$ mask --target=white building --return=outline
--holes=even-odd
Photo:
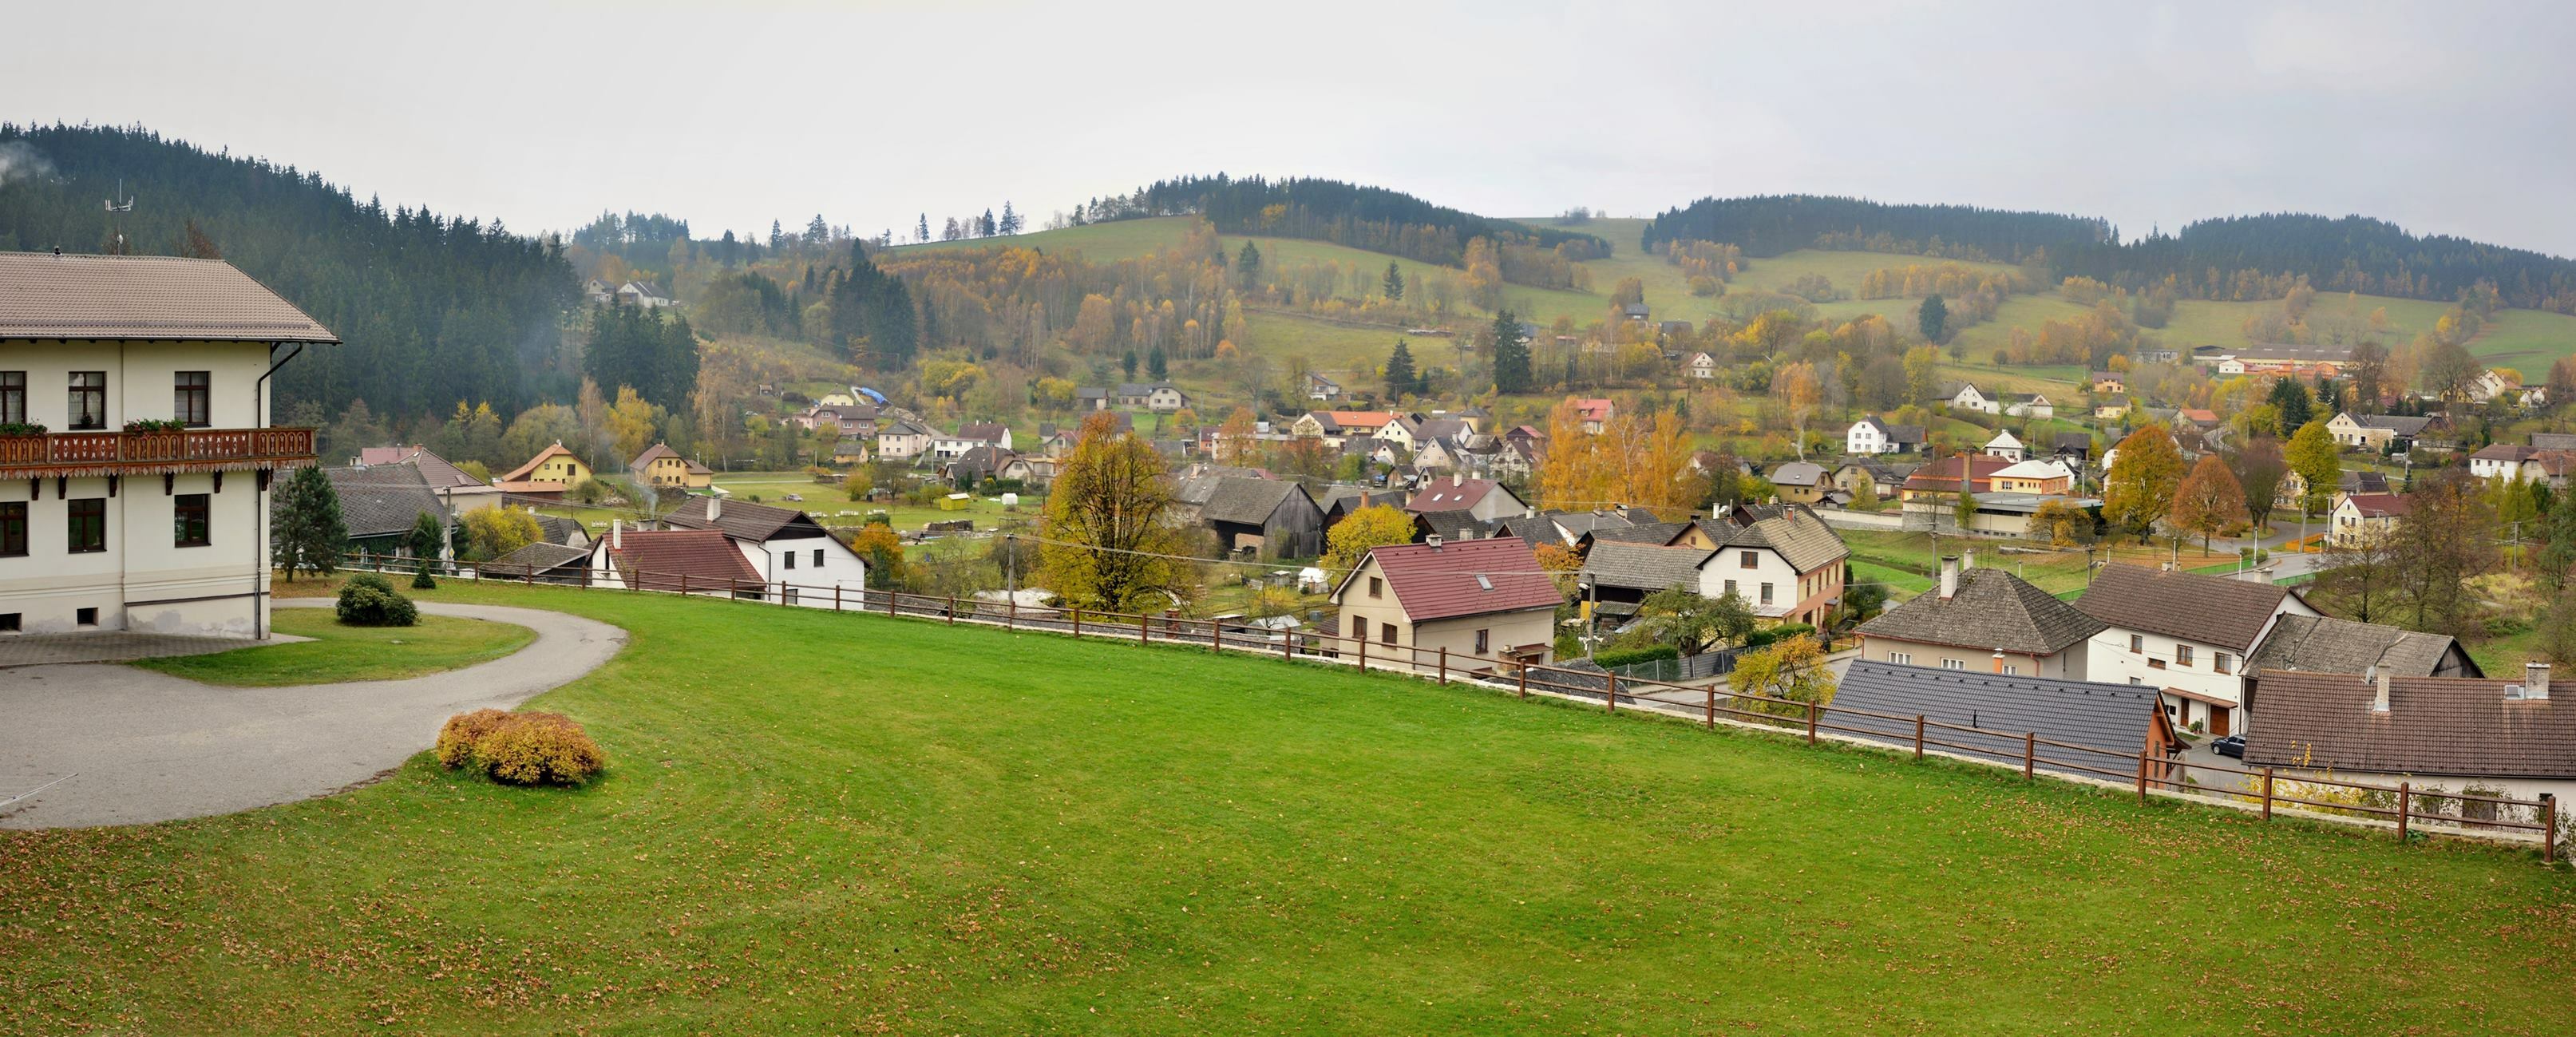
[[[2260,645],[2282,615],[2320,616],[2297,592],[2271,584],[2184,572],[2167,572],[2134,565],[2105,565],[2075,606],[2107,627],[2093,636],[2087,653],[2086,680],[2162,688],[2166,710],[2179,728],[2199,724],[2210,735],[2242,733],[2245,726],[2240,715],[2245,659]]]
[[[1987,455],[2018,462],[2026,459],[2027,453],[2025,444],[2007,430],[2003,430],[1983,445],[1982,451]]]
[[[772,585],[780,603],[830,609],[834,607],[836,590],[843,609],[858,609],[865,583],[865,561],[804,512],[753,503],[710,497],[690,497],[677,509],[661,519],[667,528],[679,530],[710,530],[721,532],[763,581]]]
[[[1920,426],[1890,425],[1873,415],[1863,418],[1846,431],[1846,455],[1904,454],[1920,451],[1924,438],[1924,429]]]
[[[2001,414],[2001,405],[1998,400],[1983,393],[1973,384],[1961,383],[1956,386],[1946,399],[1952,410],[1971,410],[1991,414]]]
[[[0,434],[0,636],[97,630],[266,637],[269,576],[268,494],[278,473],[314,462],[313,429],[269,427],[274,370],[310,346],[338,343],[332,332],[239,270],[219,260],[0,253],[0,424],[20,434]]]

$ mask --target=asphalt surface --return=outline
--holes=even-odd
[[[0,810],[0,828],[37,828],[137,824],[228,813],[319,796],[375,778],[431,745],[449,715],[478,708],[507,708],[587,674],[613,657],[627,641],[624,630],[557,612],[519,608],[421,602],[423,613],[514,623],[537,631],[537,640],[510,656],[466,668],[409,679],[265,688],[218,687],[121,665],[35,665],[0,672],[0,800],[65,779]],[[278,600],[278,607],[329,607],[330,600]]]

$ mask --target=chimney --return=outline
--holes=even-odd
[[[622,518],[613,518],[611,531],[610,546],[612,550],[622,550],[622,539],[623,523]]]
[[[2371,713],[2384,715],[2390,712],[2391,704],[2391,691],[2392,673],[2385,668],[2373,667],[2375,679]]]
[[[2550,664],[2543,662],[2527,662],[2525,668],[2525,676],[2523,686],[2523,697],[2527,700],[2547,700],[2549,696],[2549,684]]]
[[[720,518],[722,498],[714,496],[708,497],[707,515],[708,521],[713,522]]]
[[[1939,600],[1946,601],[1951,600],[1956,594],[1960,570],[1958,557],[1953,556],[1943,556],[1940,575]]]
[[[1444,543],[1444,538],[1436,533],[1426,536],[1425,543],[1431,550],[1436,551],[1440,550]]]
[[[1453,488],[1463,486],[1463,473],[1453,471],[1452,480]]]
[[[1960,567],[1962,571],[1973,569],[1975,565],[1973,549],[1971,548],[1962,552]]]

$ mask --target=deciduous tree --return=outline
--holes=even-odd
[[[2248,520],[2244,493],[2235,476],[2216,454],[2204,454],[2184,479],[2175,488],[2167,519],[2178,530],[2198,533],[2203,537],[2204,555],[2208,555],[2212,536],[2242,528]]]
[[[1836,679],[1825,661],[1821,643],[1812,636],[1798,635],[1740,657],[1729,679],[1731,689],[1784,702],[1737,698],[1737,708],[1782,716],[1804,716],[1806,704],[1829,705],[1838,689]]]
[[[1329,572],[1338,574],[1357,568],[1371,548],[1411,543],[1415,530],[1415,521],[1412,515],[1388,505],[1378,504],[1356,509],[1332,528],[1327,538],[1327,549],[1319,564]]]
[[[2305,488],[2303,509],[2314,514],[2340,485],[2340,460],[2337,446],[2324,420],[2312,420],[2293,433],[2285,453],[2288,466],[2301,477]]]
[[[2117,445],[2115,463],[2105,479],[2104,519],[2143,539],[2169,511],[2176,487],[2185,475],[2184,463],[2166,425],[2150,424],[2131,433]]]
[[[1075,449],[1066,457],[1046,502],[1042,559],[1046,584],[1070,605],[1136,612],[1163,608],[1194,595],[1198,584],[1183,530],[1170,520],[1171,492],[1162,458],[1142,439],[1118,432],[1109,414],[1096,412],[1085,419]]]

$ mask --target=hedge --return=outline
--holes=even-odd
[[[1642,647],[1610,650],[1596,653],[1591,660],[1597,665],[1607,668],[1678,658],[1678,649],[1670,645],[1653,645]]]

